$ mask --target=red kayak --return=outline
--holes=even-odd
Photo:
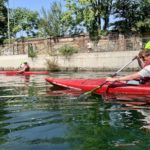
[[[18,71],[0,71],[0,74],[9,75],[21,75],[19,74],[24,75],[39,75],[42,74],[40,75],[44,74],[42,75],[47,74],[49,73],[46,71],[31,71],[22,73],[18,73]]]
[[[108,82],[105,84],[100,88],[96,91],[95,90],[95,94],[100,94],[98,95],[107,94],[114,94],[119,95],[123,94],[138,95],[143,95],[150,96],[150,85],[140,84],[139,85],[129,84],[121,82],[117,82],[113,83],[112,82]],[[77,90],[83,92],[89,91],[92,90],[105,82],[106,78],[90,79],[72,79],[54,78],[46,78],[46,81],[56,86],[68,88]]]

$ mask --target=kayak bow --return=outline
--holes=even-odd
[[[101,87],[101,88],[96,91],[95,90],[95,94],[99,94],[99,95],[107,93],[108,94],[128,94],[145,95],[150,95],[150,85],[140,84],[139,85],[129,84],[122,82],[114,82],[116,83],[107,82],[106,84]],[[54,85],[67,88],[79,90],[82,92],[90,91],[91,90],[95,88],[100,85],[106,81],[106,78],[90,79],[72,79],[54,78],[46,78],[46,81]]]

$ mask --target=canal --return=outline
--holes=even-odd
[[[10,76],[0,75],[0,150],[33,150],[37,149],[50,150],[150,150],[150,108],[148,105],[140,106],[128,105],[128,103],[123,103],[123,101],[107,101],[102,97],[94,95],[89,97],[86,99],[78,99],[78,93],[70,94],[65,94],[59,91],[52,93],[49,89],[53,86],[45,82],[45,78],[48,76],[54,77],[73,78],[92,78],[105,76],[109,73],[91,72],[80,72],[76,73],[72,72],[61,72],[57,73],[51,73],[48,75],[35,75],[26,77],[21,75],[15,76]]]

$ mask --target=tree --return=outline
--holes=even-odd
[[[135,28],[136,21],[137,23],[138,15],[137,15],[139,12],[139,5],[140,5],[139,1],[135,0],[116,0],[115,4],[114,5],[114,13],[113,13],[115,17],[115,18],[119,19],[113,24],[111,25],[114,25],[114,29],[117,30],[121,31],[122,32],[126,32],[131,31],[134,26]]]
[[[113,0],[78,0],[80,1],[72,0],[66,0],[66,6],[68,9],[68,13],[67,11],[64,17],[66,19],[72,24],[72,27],[74,24],[74,28],[80,27],[80,28],[84,27],[89,32],[91,39],[95,38],[97,39],[99,35],[100,35],[102,30],[106,31],[109,26],[109,19],[112,9],[113,4]],[[105,25],[102,25],[102,21],[103,19],[103,24]]]
[[[140,18],[138,22],[136,24],[136,30],[140,32],[145,32],[150,31],[150,15],[149,11],[150,5],[150,0],[143,0],[140,5],[140,12],[139,16],[140,14],[139,18]]]
[[[150,14],[149,12],[150,2],[149,2],[150,0],[116,0],[114,6],[114,10],[113,14],[117,20],[112,24],[110,24],[114,27],[113,29],[123,32],[128,32],[132,31],[141,32],[150,31]]]
[[[66,27],[62,22],[63,11],[62,8],[61,3],[57,2],[53,2],[50,8],[50,10],[46,11],[43,7],[42,10],[42,16],[40,18],[39,30],[39,34],[43,35],[44,36],[51,36],[55,37],[62,36],[64,35],[66,31]]]
[[[26,32],[27,36],[34,36],[36,35],[36,31],[38,28],[39,19],[38,18],[38,12],[29,10],[30,9],[22,8],[17,8],[15,9],[11,9],[10,12],[10,25],[11,35],[12,37],[16,37],[16,34],[20,32]]]
[[[0,43],[4,42],[3,41],[7,36],[7,11],[6,4],[6,0],[0,0]]]
[[[102,30],[108,30],[108,29],[110,22],[110,16],[112,13],[113,5],[114,1],[112,0],[103,0],[101,6],[102,4],[102,17],[104,24]]]

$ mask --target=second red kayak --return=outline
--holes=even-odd
[[[27,72],[21,73],[23,75],[39,75],[42,74],[40,75],[44,74],[42,75],[47,74],[49,73],[46,71],[31,71]],[[19,71],[0,71],[0,74],[9,75],[20,75],[20,73],[17,72]]]
[[[114,83],[108,82],[105,84],[100,88],[96,91],[95,92],[95,93],[100,95],[103,94],[127,94],[146,95],[150,95],[150,85],[141,84],[137,85],[132,84],[128,84],[121,82],[116,82]],[[89,91],[92,90],[100,85],[105,82],[106,78],[92,79],[72,79],[54,78],[46,78],[46,81],[54,85],[56,85],[62,87],[74,89],[79,90],[83,92]]]

